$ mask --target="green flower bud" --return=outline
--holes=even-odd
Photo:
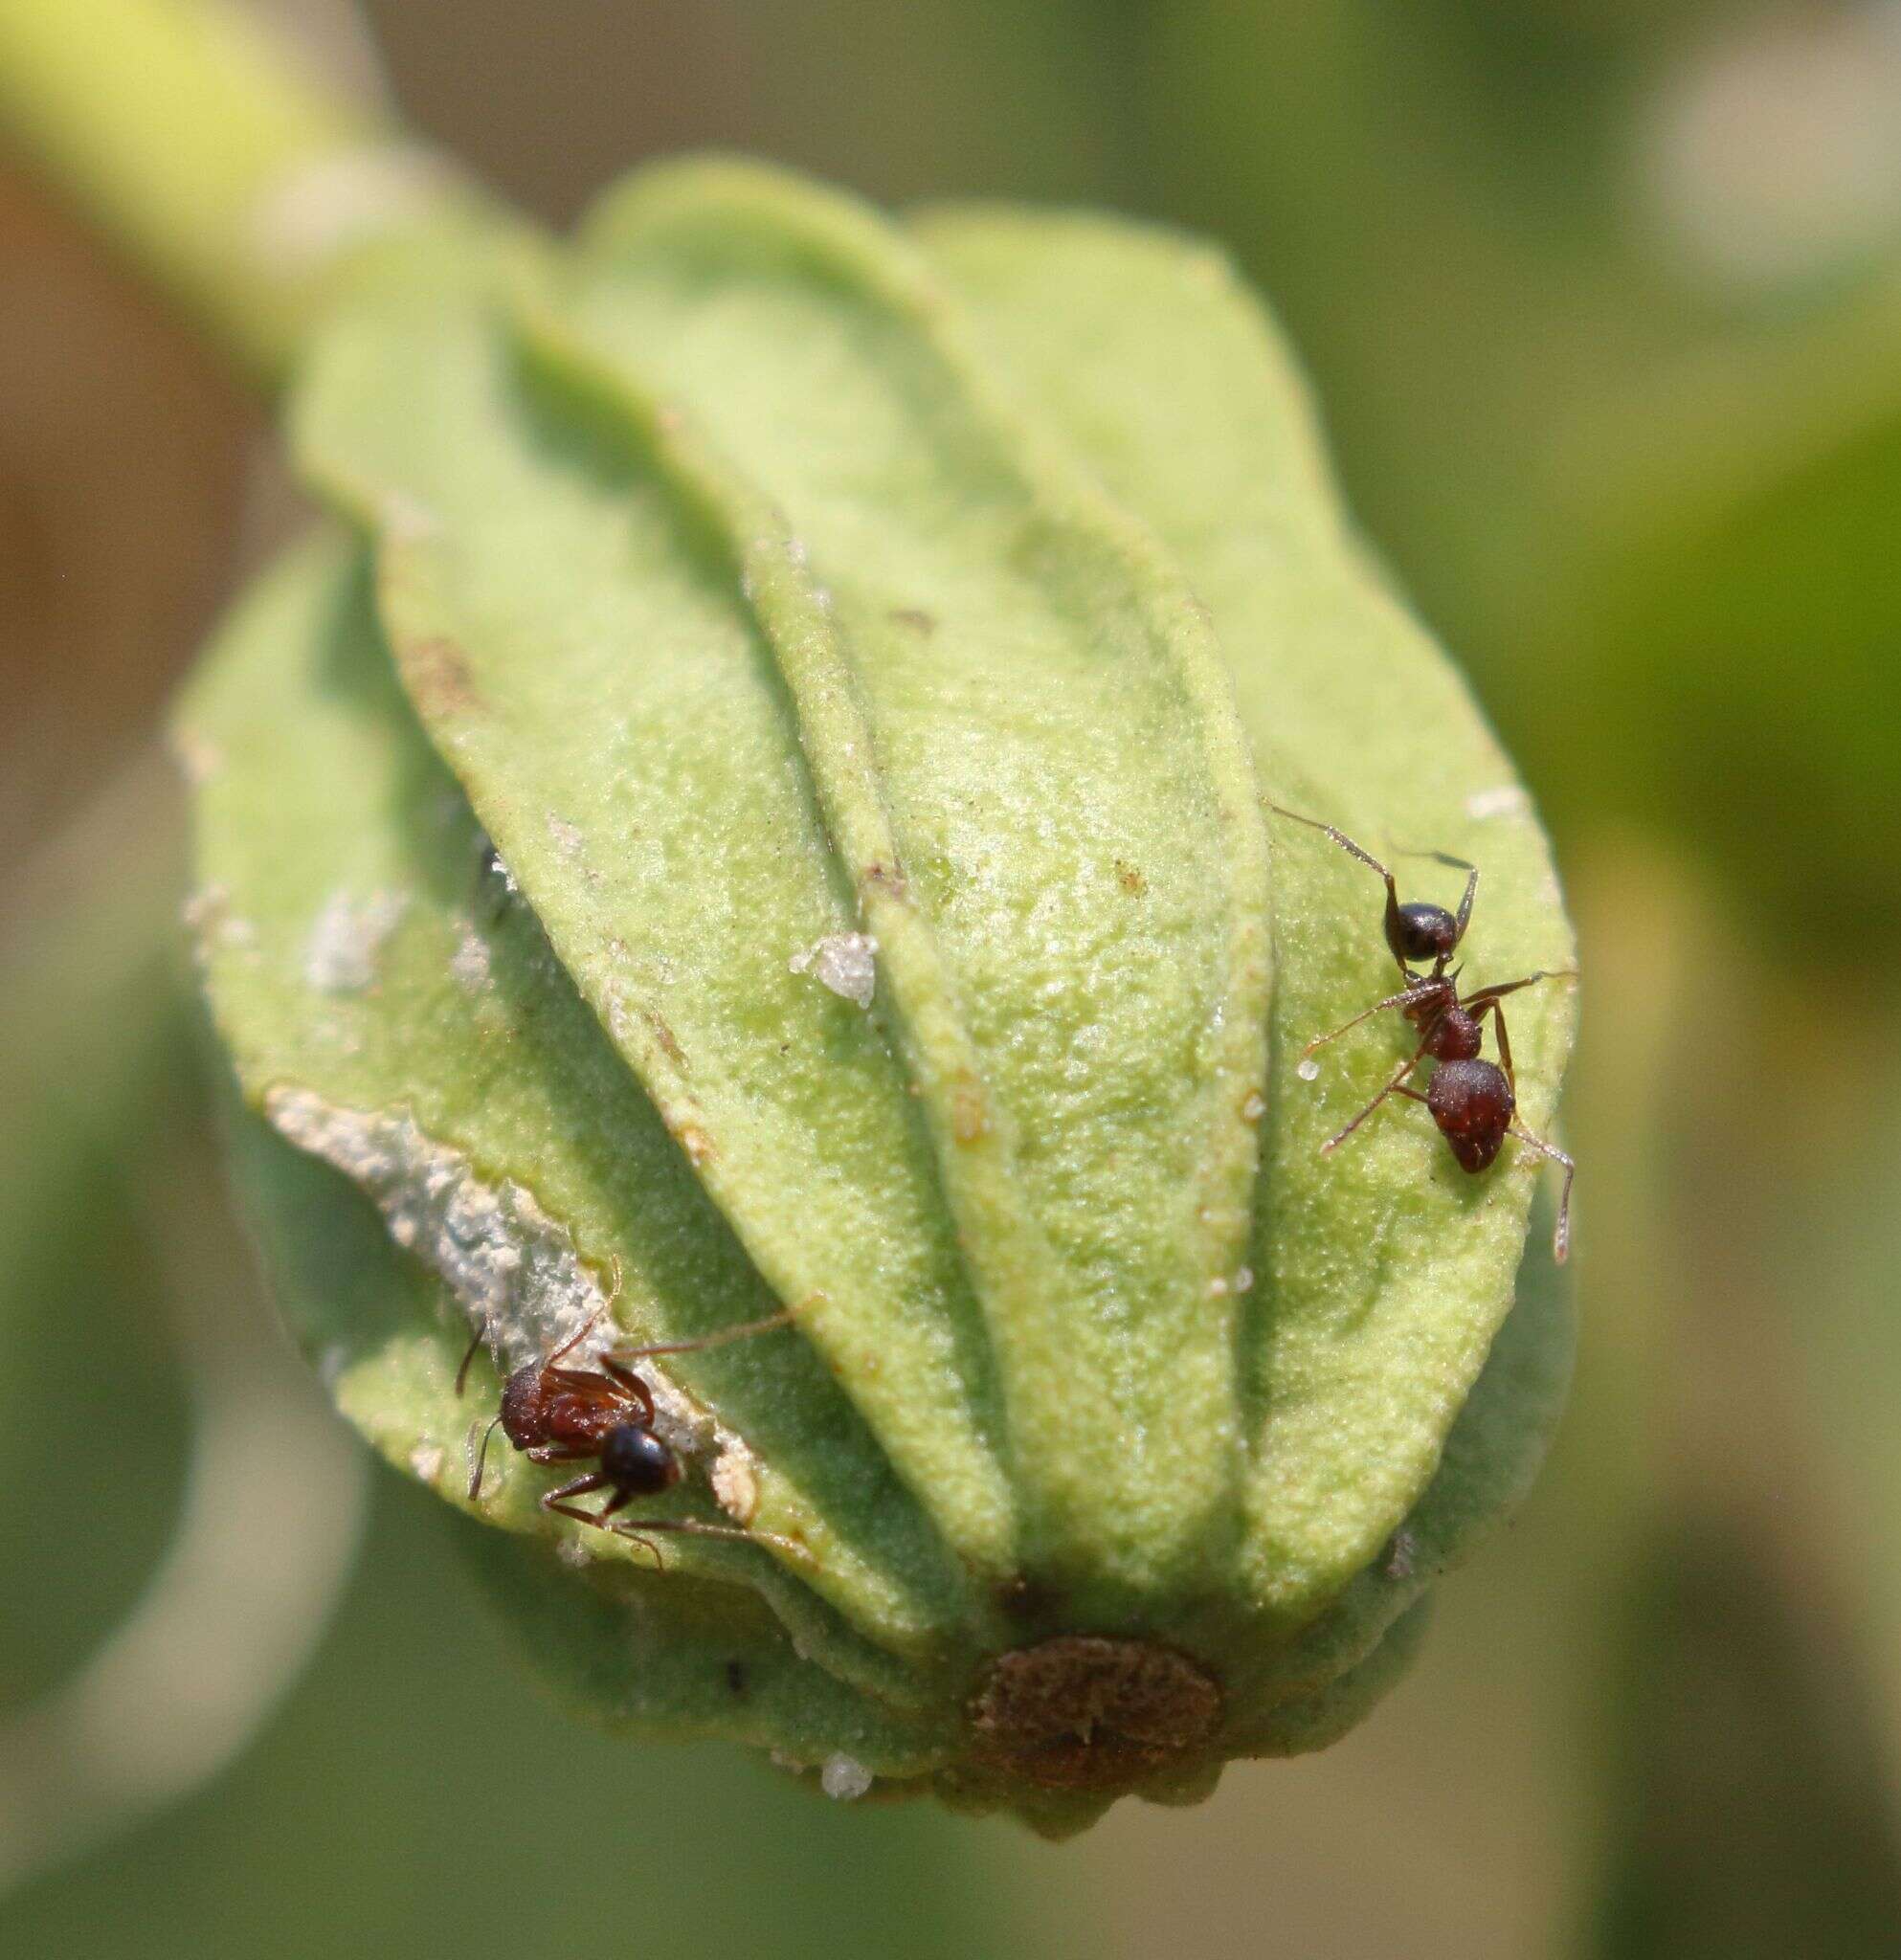
[[[839,1796],[921,1792],[1068,1832],[1125,1792],[1175,1802],[1205,1794],[1226,1759],[1316,1748],[1356,1721],[1405,1663],[1432,1580],[1523,1492],[1563,1396],[1570,1325],[1539,1235],[1512,1310],[1539,1160],[1512,1144],[1487,1173],[1465,1176],[1418,1105],[1394,1101],[1334,1155],[1318,1147],[1404,1059],[1397,1017],[1373,1020],[1303,1080],[1302,1045],[1394,988],[1374,877],[1314,833],[1268,821],[1264,798],[1318,813],[1378,847],[1457,851],[1485,875],[1466,952],[1487,979],[1572,965],[1570,933],[1530,806],[1456,679],[1346,532],[1299,383],[1257,304],[1205,248],[1111,222],[984,210],[895,225],[835,196],[749,167],[698,164],[637,176],[535,278],[369,297],[321,337],[293,401],[300,468],[337,521],[269,573],[219,637],[183,717],[199,812],[198,938],[216,1020],[248,1102],[236,1154],[290,1316],[347,1414],[385,1456],[495,1529],[468,1531],[490,1587],[575,1700],[637,1735],[740,1738]],[[473,1498],[469,1459],[507,1375],[562,1355],[682,1474],[601,1527],[539,1502],[602,1459],[531,1463],[497,1434]],[[1515,996],[1510,1029],[1524,1120],[1548,1120],[1571,1034],[1569,986]],[[615,1348],[692,1343],[794,1309],[789,1325],[625,1363],[654,1407],[601,1372]],[[473,1332],[490,1355],[456,1384]]]

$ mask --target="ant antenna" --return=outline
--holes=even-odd
[[[465,1445],[466,1453],[473,1458],[467,1495],[471,1502],[479,1499],[485,1467],[486,1451],[495,1430],[503,1420],[499,1414],[483,1428],[480,1450]],[[474,1433],[473,1427],[470,1432],[470,1443],[472,1446]]]
[[[616,1348],[612,1350],[617,1359],[629,1361],[715,1348],[791,1325],[805,1309],[822,1299],[822,1295],[815,1294],[803,1302],[758,1320],[730,1326],[701,1336],[676,1342],[652,1344],[630,1348]]]
[[[665,1532],[757,1545],[770,1545],[807,1564],[816,1563],[809,1547],[777,1533],[758,1532],[737,1526],[713,1525],[691,1519],[673,1520],[643,1520],[617,1522],[605,1528],[640,1544],[653,1554],[657,1567],[664,1570],[665,1563],[659,1547],[651,1543],[644,1534],[651,1532]]]
[[[468,1374],[476,1354],[488,1337],[488,1322],[485,1317],[479,1325],[472,1340],[460,1362],[455,1380],[455,1393],[458,1399],[463,1394]]]

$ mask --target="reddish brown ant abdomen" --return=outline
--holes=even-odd
[[[1463,1169],[1473,1173],[1487,1169],[1498,1156],[1515,1110],[1515,1098],[1504,1071],[1489,1061],[1476,1058],[1460,1058],[1440,1063],[1435,1070],[1425,1097],[1428,1109]]]

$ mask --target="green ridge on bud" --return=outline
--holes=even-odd
[[[1323,1161],[1317,1146],[1391,1069],[1391,1036],[1341,1048],[1318,1083],[1296,1079],[1301,1043],[1389,989],[1371,879],[1310,834],[1269,836],[1263,797],[1318,813],[1366,837],[1462,852],[1485,871],[1470,949],[1487,978],[1573,964],[1569,930],[1530,806],[1458,682],[1346,532],[1299,381],[1257,305],[1205,248],[1114,222],[1001,211],[936,212],[908,227],[763,168],[699,163],[638,174],[544,266],[370,293],[320,334],[292,402],[297,458],[335,521],[269,573],[221,634],[182,718],[199,809],[198,948],[244,1100],[236,1156],[292,1320],[347,1414],[386,1456],[496,1529],[463,1526],[485,1582],[573,1700],[638,1734],[744,1739],[841,1796],[921,1792],[1068,1832],[1125,1792],[1177,1802],[1206,1793],[1226,1759],[1320,1747],[1358,1719],[1409,1658],[1431,1582],[1524,1493],[1563,1399],[1571,1325],[1540,1236],[1525,1255],[1535,1159],[1464,1177],[1420,1112],[1401,1108]],[[474,1500],[465,1442],[505,1375],[579,1336],[570,1366],[796,1306],[786,1330],[637,1364],[683,1480],[632,1514],[716,1523],[752,1537],[666,1535],[663,1553],[540,1507],[556,1478],[498,1443]],[[1549,1118],[1572,1031],[1568,988],[1513,1003],[1520,1098],[1534,1126]],[[458,1398],[456,1367],[475,1328],[491,1352]]]

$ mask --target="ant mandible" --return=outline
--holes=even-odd
[[[651,1390],[625,1363],[706,1348],[789,1325],[798,1307],[691,1340],[651,1345],[602,1356],[596,1368],[561,1367],[561,1362],[591,1334],[608,1309],[604,1306],[554,1351],[509,1373],[503,1386],[499,1412],[484,1431],[467,1488],[471,1501],[479,1497],[489,1441],[499,1425],[514,1447],[538,1463],[595,1462],[597,1467],[541,1496],[543,1509],[634,1539],[665,1565],[647,1533],[673,1533],[771,1544],[803,1557],[803,1548],[785,1538],[685,1519],[609,1521],[637,1498],[656,1496],[677,1485],[683,1473],[678,1454],[656,1431],[657,1409]],[[471,1363],[489,1332],[486,1322],[477,1331],[457,1373],[456,1393],[461,1396]],[[573,1500],[602,1488],[611,1494],[597,1510],[586,1510]]]
[[[1382,878],[1387,891],[1383,932],[1402,979],[1402,989],[1307,1044],[1298,1073],[1309,1080],[1317,1071],[1313,1052],[1375,1014],[1397,1008],[1421,1037],[1417,1051],[1356,1116],[1322,1147],[1329,1153],[1342,1144],[1392,1095],[1424,1103],[1462,1169],[1474,1174],[1491,1166],[1508,1135],[1561,1167],[1564,1174],[1553,1255],[1562,1264],[1569,1252],[1569,1207],[1576,1164],[1566,1153],[1515,1124],[1515,1077],[1502,999],[1549,978],[1575,977],[1574,969],[1539,970],[1517,980],[1486,986],[1462,996],[1457,984],[1461,969],[1446,969],[1468,926],[1479,878],[1477,867],[1440,852],[1416,853],[1468,873],[1457,914],[1430,902],[1400,902],[1393,873],[1341,830],[1276,804],[1275,813],[1323,833]],[[1486,1016],[1493,1020],[1500,1063],[1481,1058]],[[1424,1094],[1408,1086],[1409,1078],[1428,1058],[1436,1064]],[[1430,960],[1429,973],[1413,969]]]

